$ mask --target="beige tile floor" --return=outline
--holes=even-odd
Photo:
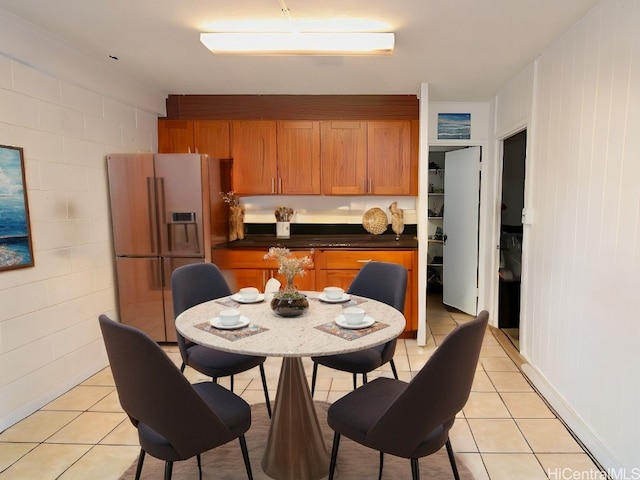
[[[508,479],[531,480],[554,478],[593,478],[598,469],[588,455],[522,375],[518,367],[521,362],[516,350],[500,331],[490,328],[487,332],[469,401],[459,416],[451,432],[451,440],[458,462],[465,465],[475,479]],[[19,479],[83,479],[104,480],[117,479],[136,458],[139,451],[136,433],[120,407],[108,367],[22,421],[0,433],[0,480]],[[470,319],[469,315],[447,311],[436,298],[429,296],[428,320],[432,333],[426,346],[418,346],[416,340],[400,340],[394,359],[401,378],[407,380],[422,367],[437,345],[456,324]],[[315,400],[333,401],[352,389],[351,376],[320,367]],[[236,377],[235,390],[251,404],[264,401],[258,370],[254,369]],[[280,359],[268,359],[265,366],[272,399],[274,397],[280,365]],[[187,368],[186,374],[192,381],[207,379]],[[177,364],[180,358],[176,347],[166,347]],[[391,369],[383,368],[377,374],[391,376]],[[306,373],[311,373],[311,362],[305,362]]]

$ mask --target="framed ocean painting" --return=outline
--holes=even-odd
[[[438,113],[437,136],[439,140],[453,139],[457,140],[462,139],[471,139],[471,117],[470,113]]]
[[[28,202],[25,181],[23,149],[18,147],[0,145],[0,271],[25,267],[34,266],[32,244],[30,230]]]

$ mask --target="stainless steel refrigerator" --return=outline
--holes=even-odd
[[[210,213],[220,192],[212,182],[209,171],[215,171],[206,155],[192,154],[113,154],[107,156],[110,200],[120,322],[140,328],[158,342],[172,342],[176,340],[170,285],[171,272],[182,265],[210,260],[211,232]]]

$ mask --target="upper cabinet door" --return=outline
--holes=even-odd
[[[411,141],[411,121],[368,121],[367,128],[368,189],[367,193],[375,195],[407,195],[411,193],[412,177],[416,176],[412,168]]]
[[[326,121],[321,123],[322,155],[322,190],[325,195],[357,195],[367,193],[368,183],[366,163],[367,151],[367,123],[356,121]]]
[[[195,153],[194,134],[194,127],[192,121],[182,120],[158,120],[158,153]]]
[[[290,195],[305,194],[321,194],[320,163],[320,123],[316,121],[277,121],[278,176],[277,187],[277,193]]]
[[[231,121],[231,155],[233,159],[233,188],[236,193],[243,195],[277,194],[277,150],[276,121]]]
[[[195,153],[206,154],[211,158],[226,159],[230,158],[230,140],[229,142],[230,130],[229,121],[194,121],[194,140],[196,151]]]

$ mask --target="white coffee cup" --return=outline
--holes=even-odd
[[[330,287],[325,287],[323,291],[327,299],[332,300],[336,300],[341,299],[344,293],[344,291],[342,288],[334,286],[328,286]]]
[[[253,301],[257,299],[259,292],[258,288],[252,287],[244,287],[239,290],[239,294],[243,300],[248,301]]]
[[[364,319],[366,314],[365,310],[359,307],[348,307],[343,310],[343,315],[347,323],[351,325],[357,325],[361,323]]]
[[[240,310],[234,309],[226,309],[219,312],[218,317],[220,321],[223,326],[231,326],[235,325],[239,322],[241,314]]]

